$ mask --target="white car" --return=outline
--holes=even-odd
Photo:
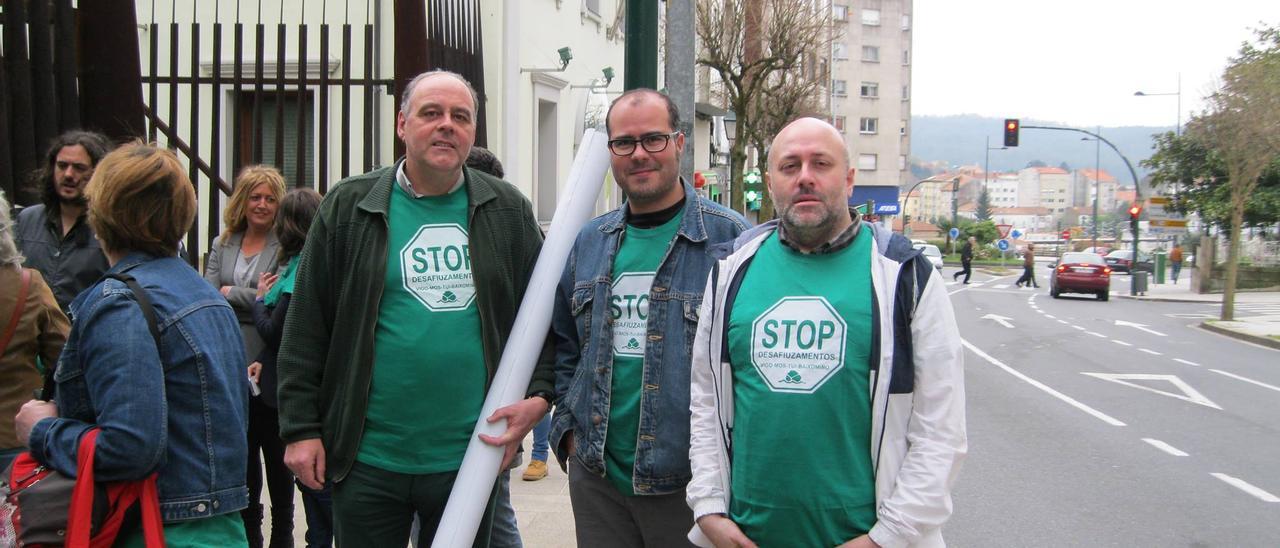
[[[924,254],[937,270],[941,270],[943,266],[943,260],[942,253],[936,245],[930,244],[915,244],[913,247],[917,249],[922,249]]]

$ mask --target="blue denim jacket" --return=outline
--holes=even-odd
[[[698,312],[708,275],[716,259],[705,253],[709,245],[731,240],[748,227],[746,221],[737,213],[697,196],[688,184],[683,184],[686,201],[681,225],[656,274],[650,293],[639,426],[633,482],[637,494],[666,494],[681,491],[690,479],[689,446],[690,355],[698,320]],[[588,471],[604,476],[604,446],[609,420],[613,358],[609,308],[613,263],[625,226],[625,206],[594,219],[579,233],[558,287],[552,324],[556,345],[556,403],[550,439],[562,464],[569,458],[563,445],[565,433],[573,432],[575,455]]]
[[[229,303],[188,265],[176,257],[160,258],[134,253],[117,263],[108,272],[129,272],[145,290],[155,310],[161,341],[159,351],[133,294],[123,282],[104,278],[80,294],[71,304],[72,327],[55,372],[56,399],[60,417],[43,419],[34,426],[29,442],[34,458],[64,473],[74,475],[78,441],[82,433],[97,424],[101,429],[97,442],[95,472],[99,481],[142,479],[157,470],[162,519],[168,521],[208,517],[246,508],[247,414],[248,384],[244,349],[237,319]]]

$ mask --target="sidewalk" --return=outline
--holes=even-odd
[[[1280,350],[1280,292],[1236,292],[1234,302],[1237,307],[1234,321],[1206,320],[1200,325],[1204,329],[1227,336]],[[1127,285],[1129,281],[1128,275],[1120,275],[1118,290],[1113,289],[1112,297],[1146,301],[1222,304],[1223,295],[1219,293],[1198,294],[1190,290],[1190,273],[1186,269],[1180,284],[1149,284],[1147,292],[1143,295],[1131,296]],[[1252,307],[1274,307],[1275,312],[1256,315],[1240,310],[1241,305]]]

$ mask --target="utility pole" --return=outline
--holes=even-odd
[[[685,147],[680,160],[680,175],[692,185],[693,181],[695,140],[693,128],[695,116],[695,43],[693,0],[668,0],[666,18],[665,77],[664,81],[668,94],[682,115],[681,126],[675,129],[685,134]],[[643,2],[628,2],[632,4]]]
[[[631,1],[626,3],[626,28],[624,62],[624,89],[648,88],[657,89],[657,53],[658,1]]]

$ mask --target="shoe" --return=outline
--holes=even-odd
[[[531,460],[521,478],[525,481],[537,481],[545,478],[548,473],[547,462],[540,460]]]

